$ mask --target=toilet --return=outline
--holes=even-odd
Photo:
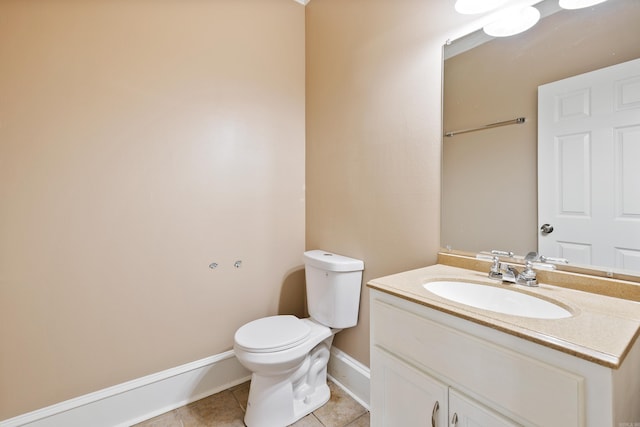
[[[234,351],[239,362],[253,373],[244,421],[248,427],[283,427],[291,424],[323,405],[330,399],[330,393],[326,380],[330,349],[334,335],[342,329],[356,326],[358,317],[363,266],[363,261],[319,250],[304,252],[307,299],[309,318],[300,319],[291,315],[270,316],[252,321],[239,328],[234,336]]]

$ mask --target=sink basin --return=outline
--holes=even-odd
[[[425,289],[441,297],[463,304],[490,311],[524,317],[546,319],[557,319],[571,317],[571,313],[563,307],[543,299],[527,294],[504,288],[465,282],[451,281],[436,281],[423,284]]]

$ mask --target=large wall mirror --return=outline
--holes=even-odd
[[[588,8],[576,10],[560,10],[556,0],[545,0],[535,5],[541,11],[543,17],[538,24],[524,33],[504,38],[490,38],[479,31],[454,41],[444,47],[443,118],[443,152],[441,243],[444,249],[473,253],[495,249],[512,251],[521,254],[538,250],[541,222],[538,216],[538,196],[550,190],[538,187],[538,166],[549,159],[538,157],[538,87],[546,84],[640,58],[640,0],[611,0]],[[595,270],[615,271],[640,277],[640,265],[632,259],[623,267],[612,265],[591,265]],[[455,134],[460,131],[518,118],[525,118],[524,123],[488,128],[478,131]],[[640,98],[640,81],[637,81],[630,96]],[[640,181],[629,194],[640,194]],[[595,205],[605,203],[595,198],[588,202]],[[608,229],[596,229],[595,233],[610,233]],[[640,242],[640,232],[635,231],[634,239]],[[589,162],[598,162],[598,157],[592,155]],[[640,209],[637,218],[630,218],[640,223]],[[640,143],[640,130],[636,141]]]

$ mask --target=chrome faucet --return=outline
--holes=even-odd
[[[529,252],[524,258],[525,264],[524,268],[520,273],[514,266],[501,262],[499,256],[506,256],[510,258],[514,257],[513,252],[500,251],[492,250],[491,255],[483,253],[476,255],[476,259],[487,260],[491,260],[492,264],[488,274],[489,278],[504,282],[533,287],[538,287],[537,275],[534,268],[546,270],[556,270],[556,264],[568,264],[569,260],[562,258],[556,258],[539,255],[535,252]]]
[[[537,287],[538,285],[535,269],[533,271],[533,263],[538,257],[537,253],[533,252],[529,252],[525,258],[525,268],[521,273],[514,267],[505,263],[501,263],[498,256],[492,256],[492,265],[489,273],[489,277],[504,282],[511,283],[533,287]],[[493,250],[492,253],[496,254]]]
[[[517,282],[517,278],[519,275],[519,273],[515,267],[508,265],[503,265],[501,269],[502,271],[502,281],[504,282],[515,283]]]
[[[531,261],[526,261],[525,268],[521,273],[516,268],[510,265],[504,264],[500,264],[501,277],[495,277],[490,271],[489,276],[490,277],[501,280],[505,282],[534,287],[538,286],[535,269],[533,270]]]

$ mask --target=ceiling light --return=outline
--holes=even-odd
[[[597,4],[602,3],[607,0],[560,0],[559,3],[560,7],[567,9],[578,9],[592,6]]]
[[[457,0],[455,4],[455,9],[458,13],[465,14],[478,14],[490,11],[504,4],[508,0]]]
[[[505,9],[499,14],[494,22],[486,25],[483,29],[486,34],[495,37],[505,37],[514,35],[525,31],[534,26],[540,18],[540,14],[539,10],[531,6],[522,7],[518,6]]]

